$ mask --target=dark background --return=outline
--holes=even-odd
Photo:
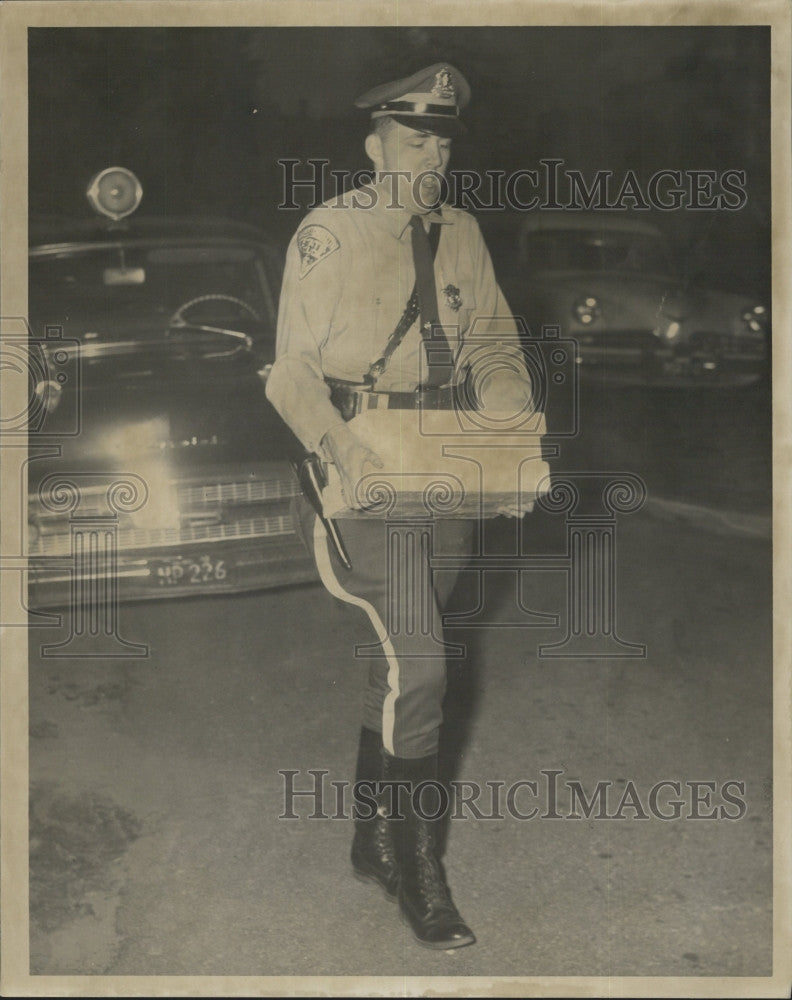
[[[327,157],[333,169],[357,170],[368,166],[362,147],[368,116],[353,107],[354,97],[377,83],[404,76],[436,61],[449,60],[470,80],[474,97],[465,114],[469,135],[456,141],[451,167],[484,170],[533,168],[541,158],[559,158],[589,178],[598,170],[635,171],[643,187],[656,169],[746,170],[748,201],[743,210],[651,212],[673,241],[681,266],[714,284],[769,298],[770,249],[769,94],[769,27],[665,27],[325,28],[32,29],[29,34],[29,195],[32,214],[87,214],[84,191],[92,174],[109,165],[125,165],[137,173],[144,187],[143,212],[219,214],[254,222],[286,241],[297,226],[301,213],[277,210],[283,184],[278,158]]]

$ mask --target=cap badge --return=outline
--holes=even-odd
[[[442,68],[435,76],[435,83],[431,91],[434,96],[445,99],[455,99],[455,91],[450,70],[447,68]]]
[[[443,290],[443,294],[447,305],[452,311],[457,312],[460,308],[462,304],[462,301],[459,288],[452,284],[448,284]]]

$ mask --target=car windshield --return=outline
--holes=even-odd
[[[66,335],[80,338],[89,332],[94,339],[114,339],[142,336],[162,336],[177,310],[191,300],[209,296],[184,312],[184,322],[216,326],[260,336],[272,335],[275,315],[274,275],[266,270],[266,263],[252,247],[241,245],[159,245],[149,246],[80,247],[32,254],[29,277],[30,321],[38,332],[49,326],[61,327]]]
[[[618,271],[659,274],[670,274],[671,266],[664,242],[654,235],[636,232],[606,232],[588,229],[571,229],[528,233],[523,237],[522,258],[530,270]]]

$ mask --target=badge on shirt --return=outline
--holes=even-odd
[[[297,235],[297,245],[300,255],[300,269],[299,278],[304,278],[313,268],[318,263],[340,247],[339,241],[331,232],[321,225],[308,225]]]
[[[459,288],[452,284],[448,284],[442,291],[446,302],[449,308],[455,312],[459,310],[462,304],[461,294]]]

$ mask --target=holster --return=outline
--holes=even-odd
[[[325,529],[329,540],[345,568],[351,571],[352,565],[335,519],[326,515],[324,509],[322,493],[327,484],[327,480],[322,459],[315,453],[307,453],[300,463],[294,462],[293,466],[305,498],[317,514]]]

